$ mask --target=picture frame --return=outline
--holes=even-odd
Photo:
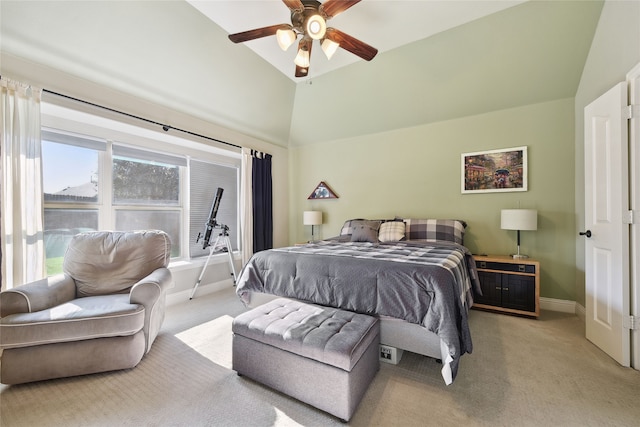
[[[528,171],[527,146],[466,153],[461,154],[461,193],[466,194],[496,192],[528,191]]]
[[[335,192],[322,180],[315,188],[313,192],[309,195],[308,200],[323,199],[334,199],[338,198]]]

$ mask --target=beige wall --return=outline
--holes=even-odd
[[[573,237],[576,245],[576,270],[575,299],[580,305],[585,306],[584,239],[577,236],[577,232],[584,229],[584,117],[583,108],[619,82],[624,81],[626,75],[640,60],[640,1],[607,1],[604,6],[575,98],[575,115],[576,119],[575,138],[575,158],[576,168],[575,181],[576,233]]]
[[[257,139],[283,146],[287,145],[296,86],[290,79],[256,56],[248,47],[229,42],[227,33],[185,1],[93,1],[1,0],[0,5],[0,48],[3,55],[11,55],[32,61],[100,85],[105,93],[107,87],[151,103],[144,112],[148,115],[156,113],[153,105],[163,106],[228,129],[233,129]],[[105,100],[103,94],[75,90],[65,82],[46,78],[29,82],[97,102]],[[130,106],[126,97],[111,96],[109,107],[128,111]],[[170,115],[151,118],[177,126]],[[10,69],[6,69],[3,57],[0,66],[3,75],[11,76]]]
[[[274,215],[274,245],[281,246],[288,242],[288,157],[286,145],[289,132],[295,85],[291,80],[257,58],[248,48],[229,43],[227,34],[187,3],[180,1],[133,2],[21,1],[1,1],[0,6],[0,74],[50,90],[234,144],[267,152],[273,155]],[[201,261],[174,271],[175,287],[170,292],[191,290],[203,267]],[[208,269],[201,283],[206,284],[230,278],[226,258],[222,257],[219,262]]]
[[[574,128],[573,97],[558,100],[453,120],[320,144],[313,144],[290,149],[291,174],[297,178],[291,181],[291,243],[308,239],[311,231],[302,225],[302,211],[310,209],[323,210],[326,222],[319,229],[322,237],[337,235],[344,220],[357,217],[376,218],[403,217],[426,218],[458,218],[468,222],[465,244],[475,253],[510,254],[516,249],[516,232],[500,230],[500,208],[537,208],[539,215],[539,231],[521,233],[521,251],[541,261],[541,294],[546,297],[573,301],[575,280],[574,209]],[[529,192],[461,194],[461,153],[518,146],[528,146]],[[308,201],[308,197],[319,181],[325,181],[340,197],[336,200]]]
[[[123,104],[122,110],[141,117],[170,124],[176,128],[187,130],[234,144],[267,152],[272,154],[273,171],[274,243],[277,247],[285,245],[289,242],[288,211],[288,182],[289,178],[287,149],[211,123],[158,104],[151,103],[130,94],[119,92],[112,89],[42,65],[9,55],[3,53],[1,57],[2,65],[2,73],[20,81],[35,82],[45,88],[52,88],[61,93],[113,108]],[[190,290],[196,282],[202,269],[203,259],[192,264],[172,270],[175,284],[170,293]],[[208,267],[202,281],[203,285],[229,279],[229,270],[226,257],[219,255],[212,266]],[[177,136],[191,138],[186,134],[176,133]],[[140,121],[131,121],[137,125],[145,125]],[[236,268],[239,272],[240,265],[238,260]],[[207,140],[195,139],[208,144]],[[116,119],[127,119],[116,115]],[[79,108],[85,108],[80,103]]]

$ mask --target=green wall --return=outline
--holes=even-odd
[[[640,1],[606,1],[592,43],[575,98],[575,109],[576,125],[575,134],[576,190],[575,197],[577,229],[584,230],[584,168],[583,164],[584,154],[584,108],[616,84],[626,79],[626,75],[640,60]],[[585,274],[584,257],[585,251],[584,238],[575,236],[576,244],[576,302],[584,307],[585,303]]]
[[[539,230],[521,233],[521,251],[541,261],[541,296],[574,301],[575,267],[574,152],[574,99],[567,98],[553,101],[387,132],[322,143],[290,148],[290,172],[296,179],[290,182],[291,193],[290,234],[292,243],[310,239],[310,228],[302,225],[302,211],[312,209],[324,211],[324,222],[315,233],[325,237],[337,235],[343,222],[354,217],[377,218],[402,217],[425,218],[458,218],[468,222],[465,243],[473,253],[508,254],[516,249],[516,232],[500,230],[500,210],[504,208],[532,208],[538,210]],[[528,192],[461,194],[461,153],[515,147],[528,146]],[[338,195],[339,199],[314,201],[306,200],[319,181],[325,181]]]
[[[404,46],[381,52],[372,62],[360,61],[297,86],[292,114],[289,146],[317,143],[433,123],[574,96],[602,7],[602,1],[528,1]]]

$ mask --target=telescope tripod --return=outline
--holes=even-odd
[[[209,246],[209,254],[206,260],[200,275],[191,292],[190,299],[192,299],[203,277],[208,266],[209,261],[214,252],[220,251],[227,252],[229,265],[234,284],[235,285],[237,276],[236,275],[235,266],[233,260],[233,255],[231,243],[227,227],[223,227],[223,231],[218,236],[214,244]],[[220,250],[218,246],[222,246]]]

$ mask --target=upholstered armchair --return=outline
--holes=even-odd
[[[13,384],[115,370],[135,367],[149,350],[161,327],[164,318],[166,290],[172,280],[168,267],[171,243],[168,235],[160,230],[127,232],[91,232],[78,234],[72,238],[64,257],[62,274],[19,286],[0,293],[0,383]]]

